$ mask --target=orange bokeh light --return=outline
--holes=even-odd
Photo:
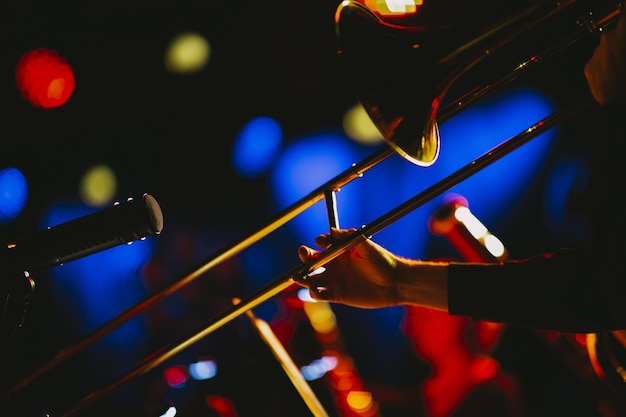
[[[16,69],[16,81],[18,88],[24,97],[34,106],[48,109],[61,106],[67,102],[75,87],[75,79],[72,69],[64,58],[55,51],[39,48],[23,54],[18,63]]]

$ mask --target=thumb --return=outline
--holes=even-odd
[[[298,249],[298,256],[301,261],[304,262],[313,257],[320,252],[309,247],[305,245],[300,245]]]

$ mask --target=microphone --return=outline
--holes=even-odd
[[[154,197],[146,193],[139,199],[129,198],[125,203],[116,203],[111,207],[43,230],[30,237],[12,242],[0,248],[0,272],[19,272],[56,266],[123,244],[128,244],[136,240],[144,239],[148,236],[161,234],[163,226],[163,218],[161,209]]]

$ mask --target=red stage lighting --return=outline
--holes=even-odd
[[[70,98],[75,86],[75,78],[72,70],[65,58],[60,56],[56,51],[38,48],[23,55],[18,62],[16,69],[16,83],[23,96],[34,106],[48,109],[61,106]]]

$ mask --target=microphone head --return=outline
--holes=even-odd
[[[148,228],[151,233],[149,234],[160,234],[163,228],[163,216],[162,211],[160,206],[156,200],[152,195],[145,193],[143,196],[143,198],[146,210],[147,221],[146,223]]]
[[[113,206],[70,221],[50,227],[31,236],[8,244],[4,248],[0,247],[0,271],[15,270],[25,270],[56,266],[118,245],[127,244],[137,240],[141,240],[149,236],[160,234],[163,228],[163,216],[161,208],[154,197],[144,192],[141,200],[130,198],[124,203],[116,202]]]

